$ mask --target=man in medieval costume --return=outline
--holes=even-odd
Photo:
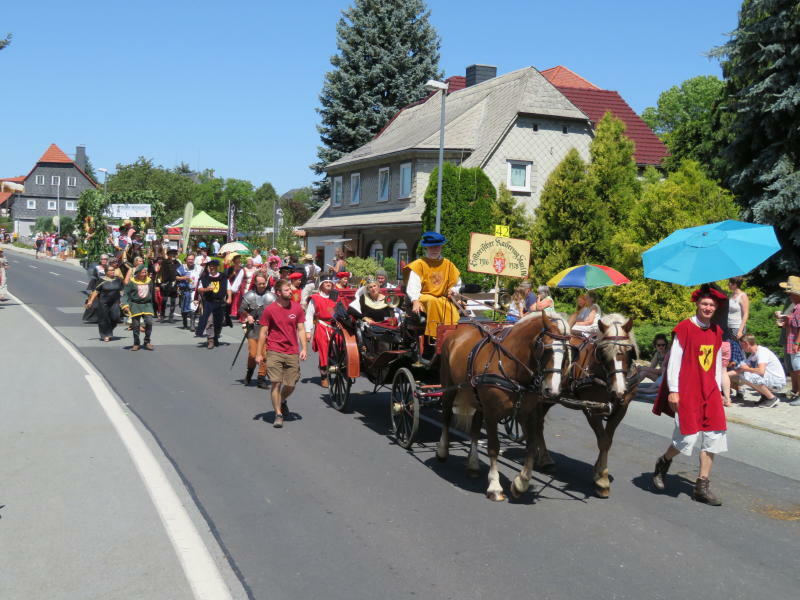
[[[461,288],[460,272],[451,261],[441,256],[443,246],[447,239],[440,233],[429,231],[423,234],[421,244],[427,255],[408,264],[403,270],[406,283],[406,294],[412,302],[412,311],[417,314],[424,312],[426,316],[425,335],[436,338],[438,324],[458,324],[459,312],[450,297]]]
[[[153,282],[149,276],[148,270],[143,263],[134,268],[134,274],[125,286],[123,292],[122,308],[126,311],[131,318],[133,337],[134,342],[131,351],[138,351],[140,347],[140,327],[143,320],[145,329],[144,346],[147,350],[154,350],[150,340],[153,326],[154,309],[153,300],[154,295]]]
[[[247,368],[245,376],[245,385],[250,385],[257,362],[256,357],[260,327],[259,319],[265,307],[275,300],[275,295],[268,291],[268,277],[265,273],[259,272],[254,277],[254,288],[244,294],[240,307],[240,317],[247,331],[248,355]],[[269,387],[266,381],[267,366],[266,361],[260,362],[257,380],[258,388],[266,389]]]
[[[666,368],[666,375],[653,408],[654,415],[664,413],[674,418],[675,426],[671,443],[664,454],[658,458],[653,475],[653,485],[659,492],[665,489],[664,478],[674,457],[680,453],[690,457],[696,445],[700,451],[700,467],[693,493],[693,500],[715,506],[721,505],[720,499],[709,490],[709,479],[715,454],[727,451],[726,420],[721,393],[723,368],[721,352],[722,329],[711,320],[725,295],[705,284],[691,295],[696,307],[695,315],[680,322],[673,330],[673,339]]]
[[[195,296],[199,281],[204,269],[201,265],[195,263],[195,255],[190,253],[185,257],[185,264],[180,265],[177,270],[178,289],[180,296],[180,306],[184,329],[194,332],[197,303]]]
[[[320,278],[319,291],[309,297],[306,310],[305,325],[307,340],[312,342],[312,348],[318,355],[320,374],[320,386],[325,387],[329,386],[327,369],[328,365],[328,351],[331,332],[331,322],[336,301],[332,296],[333,284],[329,275],[322,274]]]

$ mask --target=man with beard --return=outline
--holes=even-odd
[[[264,309],[275,300],[275,295],[268,291],[268,280],[266,274],[258,272],[254,277],[254,288],[245,293],[240,306],[240,317],[247,331],[248,355],[247,368],[245,378],[245,385],[250,385],[257,362],[256,358],[258,347],[258,342],[261,326],[259,320]],[[265,360],[259,364],[257,383],[259,388],[266,389],[268,385],[265,379],[267,371],[267,364]]]
[[[200,277],[203,271],[203,267],[195,264],[195,254],[188,254],[185,259],[185,264],[178,267],[176,279],[178,283],[178,289],[180,297],[180,306],[184,329],[188,329],[193,332],[195,329],[195,320],[196,312],[193,304]]]
[[[197,328],[197,336],[202,337],[204,330],[206,333],[208,350],[219,346],[219,338],[225,319],[225,311],[228,279],[218,272],[219,260],[213,259],[206,263],[206,272],[201,276],[198,290],[203,296],[203,313]],[[212,318],[213,327],[208,324],[208,318]]]

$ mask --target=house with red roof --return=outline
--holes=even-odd
[[[639,167],[660,166],[667,153],[665,146],[616,91],[602,89],[562,65],[540,72],[532,66],[498,76],[494,66],[471,65],[464,76],[449,77],[445,106],[444,158],[457,165],[482,168],[497,189],[503,183],[531,213],[536,209],[545,180],[573,147],[588,162],[589,146],[598,123],[608,111],[625,123],[627,136],[635,143],[635,161]],[[400,110],[371,141],[327,166],[331,196],[304,225],[309,253],[324,253],[326,262],[331,262],[338,243],[357,256],[393,256],[399,264],[412,255],[421,234],[421,217],[425,207],[424,195],[432,171],[438,163],[442,94],[434,93]]]
[[[24,192],[7,192],[0,194],[0,208],[8,211],[14,224],[14,230],[22,236],[29,236],[38,217],[77,216],[77,199],[84,190],[96,188],[97,184],[86,173],[86,151],[84,146],[77,146],[74,159],[67,155],[55,144],[51,144],[26,176],[0,178],[0,180],[24,185]]]

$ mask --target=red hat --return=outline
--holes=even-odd
[[[303,276],[303,274],[298,272],[293,272],[295,273],[291,273],[288,278],[291,280],[297,280],[302,278]]]
[[[692,293],[691,300],[693,302],[697,302],[700,298],[705,297],[710,297],[717,302],[724,300],[727,300],[727,296],[723,293],[713,288],[704,286],[699,288]]]
[[[348,278],[352,275],[348,272],[346,271],[342,271],[337,273],[337,278]]]

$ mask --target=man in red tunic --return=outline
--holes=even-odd
[[[307,339],[312,342],[312,349],[318,353],[321,382],[321,387],[329,387],[327,374],[328,358],[328,352],[331,330],[330,325],[336,301],[330,296],[334,286],[328,275],[320,275],[319,292],[310,296],[307,307],[305,324]]]
[[[693,500],[715,506],[721,505],[721,500],[709,490],[709,478],[715,454],[727,451],[726,421],[722,400],[722,361],[721,357],[722,329],[711,320],[723,295],[719,292],[705,285],[693,293],[692,300],[696,305],[696,315],[680,322],[673,330],[673,340],[666,368],[666,375],[653,408],[655,414],[666,414],[675,418],[675,426],[672,441],[666,452],[657,461],[653,476],[653,485],[659,492],[665,489],[664,477],[677,453],[691,456],[694,446],[700,446],[700,467],[693,493]]]

